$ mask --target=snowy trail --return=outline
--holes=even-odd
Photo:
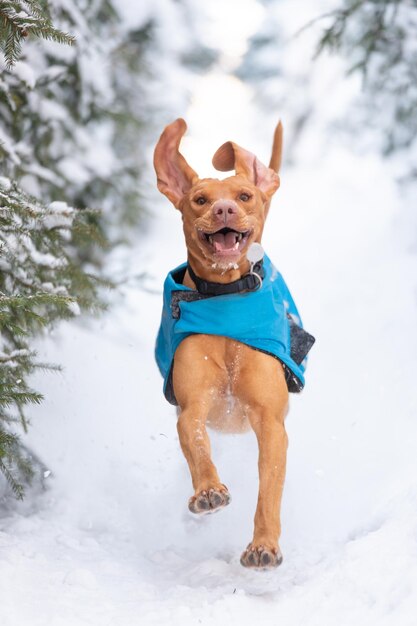
[[[332,157],[323,168],[328,195],[307,205],[305,191],[319,172],[300,169],[287,174],[285,188],[271,216],[265,241],[301,302],[305,320],[319,338],[309,366],[307,390],[294,401],[287,423],[290,440],[289,463],[283,510],[283,536],[284,564],[277,573],[261,575],[243,570],[237,559],[249,539],[256,499],[256,448],[253,435],[214,437],[214,456],[234,499],[230,507],[218,515],[196,521],[185,510],[191,486],[177,440],[174,410],[162,399],[160,378],[152,359],[153,342],[159,316],[160,296],[130,292],[127,308],[122,307],[90,330],[70,327],[59,330],[57,340],[41,347],[45,357],[65,363],[65,374],[40,379],[48,398],[34,417],[30,440],[55,473],[38,511],[18,512],[0,522],[1,567],[2,625],[167,624],[224,623],[225,616],[234,623],[333,624],[414,624],[416,601],[416,494],[413,444],[415,440],[414,403],[411,395],[415,336],[408,324],[416,306],[402,279],[411,261],[392,240],[392,212],[384,210],[385,223],[376,227],[375,213],[395,191],[388,183],[376,198],[374,189],[366,191],[359,181],[363,163],[349,162],[349,171],[357,173],[355,185],[341,181],[334,172],[334,188],[328,187]],[[148,250],[140,251],[149,261],[149,270],[160,282],[167,269],[183,257],[178,213],[162,203]],[[350,212],[343,239],[335,240],[321,225],[332,221],[334,193],[345,197],[338,208]],[[308,263],[293,260],[292,243],[295,237],[307,247]],[[376,173],[383,177],[383,165],[373,163]],[[279,211],[279,202],[292,210]],[[380,341],[389,334],[393,341]]]
[[[123,626],[219,624],[352,625],[415,626],[417,610],[417,519],[415,358],[417,343],[415,296],[407,278],[416,272],[416,257],[411,253],[412,235],[404,226],[404,207],[387,165],[377,158],[353,156],[347,148],[327,144],[320,123],[303,137],[296,168],[283,170],[283,184],[272,206],[264,238],[265,249],[286,278],[309,330],[317,337],[307,372],[307,386],[301,397],[294,397],[287,423],[290,442],[287,478],[283,503],[283,564],[276,573],[260,574],[244,570],[239,563],[240,553],[250,539],[257,492],[257,451],[253,435],[213,436],[213,453],[223,481],[229,486],[233,499],[231,506],[218,514],[196,521],[185,507],[192,488],[176,435],[175,412],[161,396],[162,381],[152,358],[161,305],[161,295],[130,289],[124,302],[103,319],[85,326],[63,325],[52,339],[39,345],[41,359],[63,363],[65,373],[38,377],[35,382],[47,399],[34,413],[29,442],[53,472],[47,491],[33,505],[28,501],[0,520],[0,621],[3,626]],[[219,70],[200,79],[188,116],[191,132],[184,149],[189,160],[204,174],[216,147],[229,138],[266,158],[274,120],[257,111],[248,88]],[[161,285],[166,272],[185,258],[179,214],[155,193],[154,216],[150,231],[132,258],[132,265],[149,273],[152,290]],[[226,97],[239,97],[239,117],[203,98],[206,88],[220,85]],[[200,123],[210,110],[217,123]],[[260,117],[266,123],[261,136],[255,133]]]

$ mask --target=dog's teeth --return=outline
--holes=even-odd
[[[243,237],[243,233],[239,233],[238,237],[237,238],[238,242],[239,242],[241,241]]]
[[[233,250],[237,250],[239,246],[239,241],[236,241],[235,245],[233,246]]]
[[[213,237],[210,235],[208,238],[209,243],[212,244],[213,244]]]

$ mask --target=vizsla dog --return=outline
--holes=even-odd
[[[277,567],[283,560],[278,542],[280,535],[280,508],[286,468],[287,437],[284,421],[288,408],[288,391],[300,391],[304,384],[305,357],[314,339],[303,330],[295,305],[281,276],[263,253],[260,242],[271,199],[280,184],[278,173],[281,159],[282,125],[276,127],[270,164],[267,168],[254,155],[231,142],[221,145],[212,161],[217,170],[226,172],[235,169],[235,174],[224,179],[200,178],[179,152],[179,145],[186,128],[184,120],[178,119],[164,129],[156,147],[154,158],[158,187],[181,213],[188,256],[187,263],[170,273],[165,283],[163,317],[157,341],[157,361],[165,380],[165,395],[170,402],[178,406],[178,429],[180,444],[190,470],[194,492],[189,501],[189,509],[196,515],[214,511],[228,505],[231,499],[228,489],[221,481],[211,458],[210,443],[206,426],[229,432],[243,432],[252,426],[259,444],[259,493],[255,517],[253,538],[241,556],[241,564],[246,567],[264,569]]]

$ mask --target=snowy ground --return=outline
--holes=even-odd
[[[322,135],[323,123],[318,115],[317,127],[306,132],[297,148],[297,167],[283,169],[281,188],[272,207],[264,240],[265,248],[285,276],[308,328],[317,338],[308,367],[306,391],[293,399],[287,425],[290,441],[288,469],[283,505],[282,565],[275,573],[248,572],[239,565],[239,555],[250,539],[257,492],[256,446],[253,435],[213,436],[214,457],[234,502],[222,513],[196,521],[186,509],[191,486],[176,434],[175,411],[163,400],[160,377],[153,360],[153,345],[160,314],[161,294],[128,289],[125,301],[104,318],[87,326],[63,325],[50,340],[39,345],[42,358],[64,364],[64,373],[38,377],[35,383],[46,394],[46,402],[33,414],[30,443],[52,471],[46,492],[32,504],[30,500],[0,519],[0,623],[4,626],[121,626],[220,624],[348,625],[415,626],[417,611],[417,520],[415,355],[417,347],[415,282],[416,258],[405,205],[393,181],[390,167],[375,157],[356,155],[347,147]],[[207,174],[212,153],[224,140],[233,139],[266,159],[273,120],[256,109],[249,89],[219,67],[195,85],[193,102],[186,116],[192,123],[186,153],[195,168]],[[132,268],[149,273],[147,286],[159,291],[166,272],[184,259],[179,213],[155,195],[153,223],[130,260]],[[217,83],[226,99],[239,98],[239,114],[202,97]],[[254,132],[262,120],[262,139]]]

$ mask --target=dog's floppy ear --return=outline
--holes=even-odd
[[[156,146],[154,154],[154,165],[157,176],[157,185],[159,190],[178,208],[184,195],[193,185],[199,178],[195,171],[190,167],[179,151],[179,146],[181,139],[187,128],[186,122],[183,119],[179,118],[165,128]]]
[[[244,176],[255,185],[269,197],[277,190],[280,184],[280,180],[278,174],[272,169],[267,167],[260,162],[255,155],[234,143],[229,141],[222,145],[216,152],[212,161],[213,165],[217,170],[226,172],[234,169],[237,175]]]

